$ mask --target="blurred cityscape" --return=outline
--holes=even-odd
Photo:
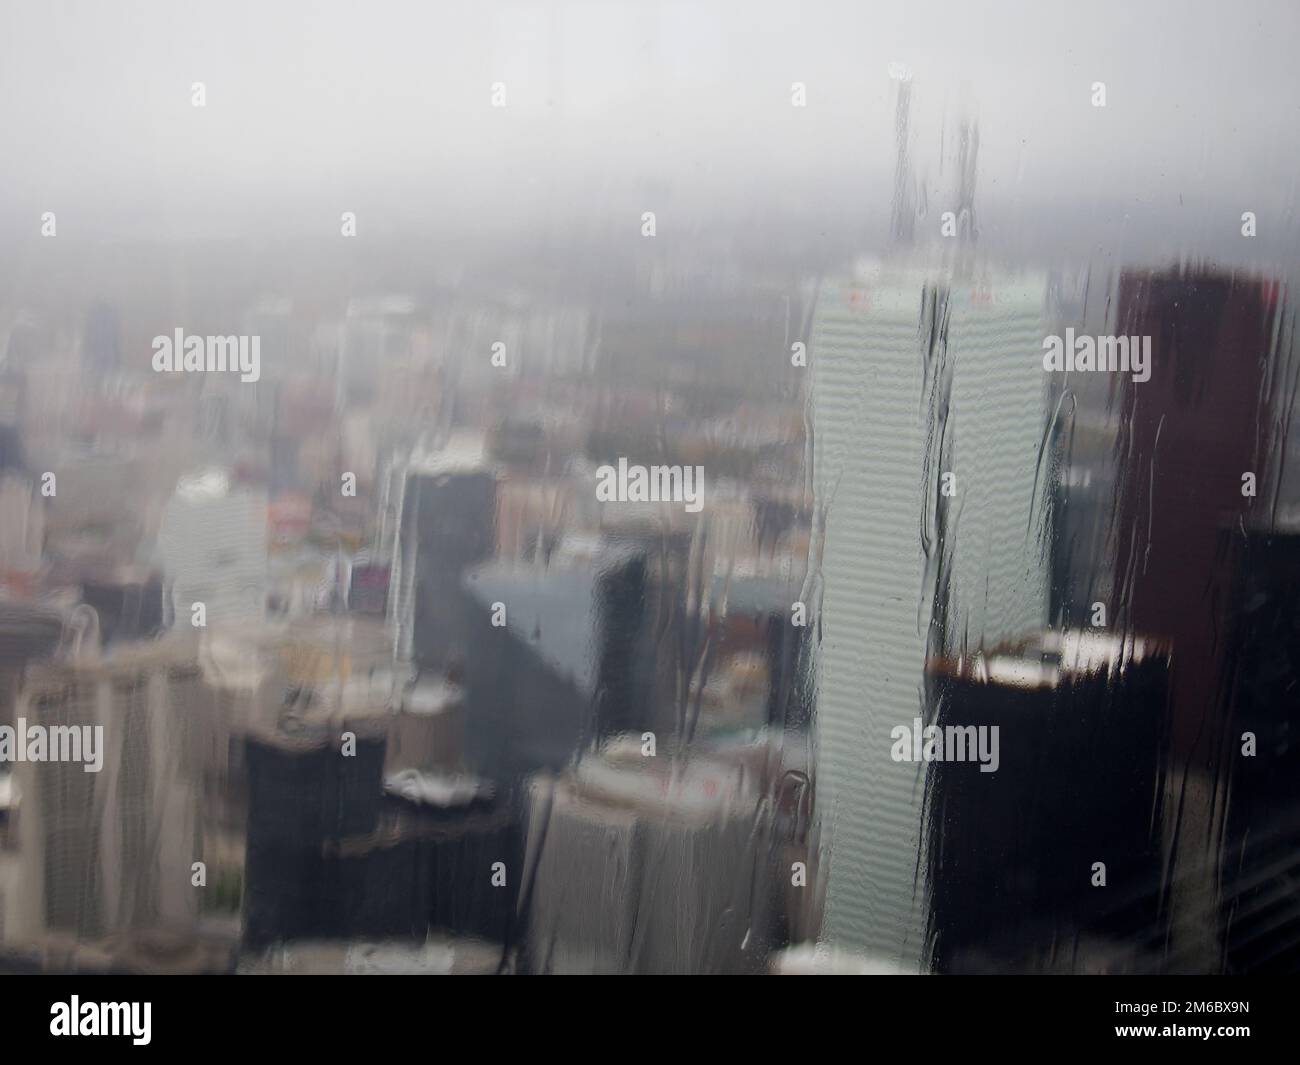
[[[894,184],[887,232],[797,245],[808,218],[655,243],[632,211],[626,253],[593,258],[603,230],[510,259],[485,249],[336,269],[325,253],[199,242],[101,252],[35,292],[11,282],[0,301],[0,725],[11,729],[102,728],[102,764],[0,757],[0,971],[312,973],[1298,972],[1300,964],[1300,553],[1294,257],[1244,266],[1188,257],[1014,255],[981,242],[978,122],[945,131],[942,176],[923,180],[908,153],[912,81],[890,86]],[[1067,334],[1150,338],[1151,375],[1045,371],[1044,340]],[[180,329],[192,336],[259,337],[260,373],[155,371],[154,342]],[[701,470],[699,508],[672,499],[602,498],[601,470],[621,464]],[[893,730],[993,729],[1000,763],[891,756]],[[765,243],[787,224],[788,255]]]

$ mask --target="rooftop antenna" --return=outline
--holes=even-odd
[[[958,250],[959,260],[956,268],[960,276],[969,277],[973,270],[978,232],[975,209],[975,192],[978,162],[979,136],[978,121],[968,120],[960,125],[958,148],[958,189],[957,198]]]
[[[910,165],[908,154],[910,103],[912,73],[907,64],[889,63],[889,75],[898,85],[895,118],[896,159],[891,221],[891,246],[896,249],[911,249],[914,240],[915,214]]]

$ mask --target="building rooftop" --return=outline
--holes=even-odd
[[[1133,635],[1122,637],[1103,631],[1076,630],[1061,632],[1047,630],[1025,640],[1000,645],[994,649],[965,656],[938,658],[927,664],[929,672],[984,683],[1028,688],[1055,687],[1063,680],[1077,677],[1116,673],[1161,653],[1155,640]]]

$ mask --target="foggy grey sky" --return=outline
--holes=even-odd
[[[616,2],[450,4],[303,2],[5,2],[0,40],[0,182],[6,233],[21,233],[41,210],[59,211],[60,237],[95,227],[170,236],[282,225],[286,231],[337,231],[339,210],[359,211],[363,235],[450,225],[507,229],[539,218],[658,210],[662,234],[674,223],[774,207],[884,216],[892,192],[894,87],[887,74],[891,60],[914,71],[912,142],[917,175],[935,191],[949,187],[951,168],[940,174],[940,144],[966,115],[980,121],[979,205],[989,219],[1095,201],[1131,203],[1135,215],[1209,204],[1260,212],[1262,226],[1294,227],[1300,117],[1300,6],[1293,3],[1056,3]],[[807,83],[808,107],[790,106],[792,81]],[[1108,107],[1090,106],[1093,81],[1107,83]],[[506,83],[508,107],[490,107],[490,85]],[[193,81],[207,84],[207,108],[190,106]]]

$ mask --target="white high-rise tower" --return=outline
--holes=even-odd
[[[925,766],[891,761],[891,729],[925,716],[924,666],[928,652],[969,648],[1037,630],[1046,620],[1048,579],[1041,543],[1045,491],[1038,460],[1046,418],[1041,350],[1045,278],[1030,276],[958,284],[924,271],[899,268],[823,285],[815,312],[811,344],[815,498],[824,523],[823,588],[818,675],[818,806],[829,865],[824,933],[830,944],[910,967],[924,964],[925,898],[922,814]]]
[[[198,476],[182,478],[165,509],[158,536],[158,554],[168,585],[169,619],[172,625],[188,627],[192,620],[192,606],[199,601],[205,604],[206,625],[262,619],[265,613],[268,556],[267,533],[267,500],[264,492],[236,489],[223,472],[213,470]]]

